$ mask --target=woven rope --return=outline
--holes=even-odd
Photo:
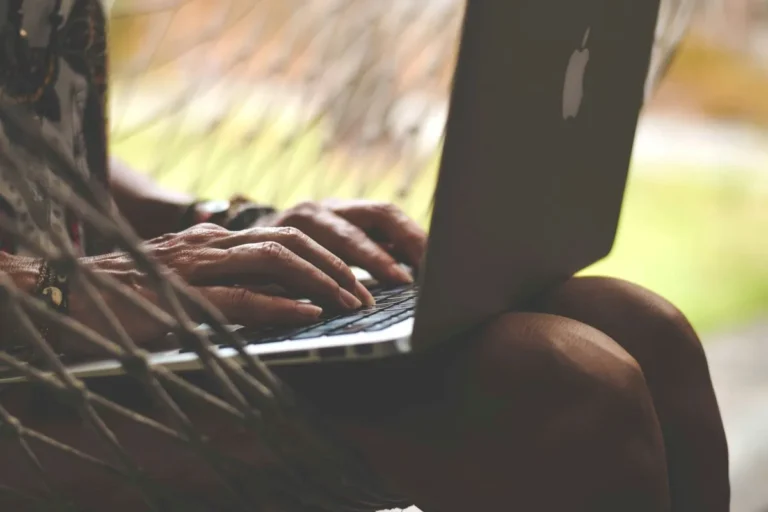
[[[183,185],[196,194],[229,187],[231,192],[257,191],[263,200],[285,205],[300,182],[312,185],[303,194],[318,198],[337,192],[396,200],[422,219],[428,212],[418,191],[430,187],[435,152],[440,142],[463,5],[459,0],[145,0],[130,2],[115,2],[112,27],[142,31],[136,47],[115,49],[120,54],[113,67],[113,142],[119,149],[141,140],[148,170],[161,180],[193,174]],[[3,342],[34,347],[44,360],[42,366],[29,366],[11,353],[0,351],[0,363],[49,390],[80,414],[111,456],[108,460],[69,446],[22,425],[0,402],[0,434],[17,442],[26,459],[25,471],[41,483],[42,492],[34,496],[0,485],[0,494],[39,506],[39,510],[78,510],[64,502],[32,446],[41,444],[121,478],[140,491],[149,510],[193,510],[190,503],[171,488],[148,477],[103,418],[108,414],[148,429],[192,453],[215,474],[228,492],[220,509],[255,510],[267,495],[287,510],[372,511],[408,504],[380,489],[372,473],[258,359],[245,352],[242,339],[225,328],[223,317],[184,283],[143,252],[140,240],[114,210],[107,193],[82,178],[68,155],[62,154],[23,108],[1,100],[0,122],[15,129],[17,142],[44,159],[64,180],[56,187],[0,146],[0,165],[40,187],[47,196],[75,212],[94,229],[132,257],[138,269],[145,273],[164,308],[150,303],[119,282],[82,264],[65,240],[56,240],[56,251],[44,249],[11,219],[0,215],[0,230],[17,236],[38,255],[67,265],[93,308],[111,328],[107,336],[51,311],[18,289],[9,276],[0,272],[0,309],[12,323],[3,327]],[[97,393],[68,372],[65,365],[38,330],[34,317],[116,358],[165,415],[167,424],[135,412]],[[136,345],[101,298],[102,293],[118,294],[196,352],[216,393],[204,390],[164,368],[148,366],[146,353]],[[179,399],[204,406],[263,439],[278,464],[269,474],[217,451],[185,412]],[[694,2],[669,1],[662,12],[653,69],[664,70],[688,22]],[[191,320],[191,310],[201,311],[219,340],[238,349],[243,365],[218,357],[208,336]],[[191,161],[178,157],[203,145],[208,156]],[[648,90],[654,89],[661,74],[652,71]],[[307,170],[301,154],[309,153],[314,168]],[[153,96],[148,92],[160,82],[168,85]],[[145,148],[148,133],[158,146]]]
[[[302,504],[333,510],[372,510],[402,502],[369,490],[369,472],[342,446],[335,444],[315,419],[304,414],[288,390],[255,358],[245,353],[241,339],[227,330],[220,315],[189,290],[187,286],[144,254],[139,245],[140,241],[113,211],[105,193],[83,180],[66,155],[59,153],[22,108],[3,102],[0,106],[0,119],[5,126],[15,128],[22,144],[43,154],[51,167],[67,179],[69,186],[48,188],[45,193],[70,208],[133,257],[136,264],[151,278],[155,290],[170,306],[168,312],[136,297],[122,285],[93,273],[66,250],[69,245],[60,240],[60,252],[52,254],[25,237],[12,220],[0,216],[0,228],[21,237],[42,256],[70,264],[74,278],[87,293],[93,305],[110,325],[114,336],[108,339],[72,320],[50,311],[40,302],[19,291],[7,275],[0,274],[3,308],[14,321],[7,330],[19,336],[14,344],[30,344],[42,355],[49,373],[28,365],[9,354],[0,352],[0,361],[31,380],[44,385],[78,410],[86,424],[92,428],[115,457],[116,464],[109,464],[22,428],[4,411],[3,424],[6,430],[19,439],[35,468],[39,466],[24,440],[31,436],[82,460],[101,465],[103,469],[120,475],[142,492],[149,509],[166,510],[169,506],[169,492],[148,479],[101,417],[100,412],[107,411],[119,414],[123,419],[141,424],[194,451],[227,483],[233,465],[243,472],[242,462],[224,460],[207,446],[205,440],[171,397],[166,386],[217,409],[233,421],[259,434],[282,462],[282,470],[271,476],[270,485]],[[147,391],[173,418],[174,428],[166,427],[94,393],[69,373],[55,351],[48,345],[30,317],[30,312],[45,319],[59,332],[75,335],[83,343],[91,343],[108,352],[122,363],[127,373],[144,385]],[[97,291],[106,287],[123,294],[163,323],[198,353],[207,374],[216,384],[223,400],[195,387],[163,368],[148,366],[145,352],[138,348],[100,299]],[[244,368],[218,357],[207,338],[198,331],[186,312],[191,305],[206,312],[205,320],[226,343],[238,348],[245,363]],[[10,161],[4,162],[6,170],[21,173],[44,186],[43,177]],[[254,484],[249,490],[251,496],[238,496],[231,487],[233,501],[246,510],[259,486]],[[10,154],[9,148],[0,148],[4,154]]]
[[[146,44],[126,45],[113,67],[113,141],[118,153],[130,159],[139,145],[145,154],[136,164],[165,182],[198,195],[247,193],[283,207],[297,200],[335,195],[368,196],[394,201],[419,220],[427,221],[429,213],[428,193],[434,183],[437,151],[441,143],[463,9],[464,0],[237,0],[221,1],[189,0],[161,1],[142,0],[135,9],[143,15],[137,17],[130,2],[115,2],[115,37],[137,30],[146,36]],[[657,89],[700,0],[663,0],[646,96]]]

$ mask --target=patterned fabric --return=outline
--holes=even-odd
[[[91,180],[107,185],[106,98],[106,52],[105,17],[99,0],[0,0],[0,93],[15,103],[28,106],[30,116],[40,123],[43,133],[71,155],[78,170]],[[37,183],[0,161],[0,215],[9,215],[18,221],[23,231],[44,247],[55,248],[50,232],[65,236],[82,255],[102,252],[97,239],[60,204],[51,200]],[[46,181],[55,186],[58,178],[34,152],[14,142],[14,131],[0,123],[0,146],[12,162],[22,162],[17,168],[41,171]],[[0,233],[0,250],[26,255],[30,250],[7,234]]]

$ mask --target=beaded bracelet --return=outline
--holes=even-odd
[[[51,309],[62,314],[67,314],[69,310],[69,281],[67,273],[62,270],[59,265],[52,264],[44,260],[41,263],[36,286],[35,291],[36,296],[40,299]],[[49,326],[44,324],[40,330],[41,335],[49,342]]]
[[[63,266],[50,264],[44,259],[40,264],[34,291],[34,295],[44,302],[49,308],[62,314],[68,313],[69,307],[68,299],[69,295],[69,282],[67,273],[59,269]],[[33,345],[27,342],[2,348],[6,353],[23,362],[34,364],[40,355]],[[58,352],[55,347],[55,340],[51,340],[49,324],[41,319],[38,329],[39,334]],[[8,367],[0,364],[0,376],[13,371]]]

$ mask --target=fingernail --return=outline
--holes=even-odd
[[[414,282],[413,276],[399,265],[396,264],[390,267],[392,276],[396,279],[405,283],[410,284]]]
[[[297,307],[297,311],[303,316],[310,318],[318,318],[322,315],[323,311],[320,307],[310,304],[300,303]]]
[[[365,306],[369,307],[375,305],[376,302],[373,296],[370,292],[362,283],[358,281],[355,285],[355,296],[361,300]]]
[[[344,289],[340,289],[340,297],[344,305],[351,309],[359,309],[363,304],[360,300],[351,293]]]

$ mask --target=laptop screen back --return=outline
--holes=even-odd
[[[417,313],[413,343],[418,350],[462,333],[503,312],[522,308],[527,300],[607,255],[614,241],[644,89],[659,4],[658,0],[468,0],[431,226],[428,252],[420,278],[422,286]]]

